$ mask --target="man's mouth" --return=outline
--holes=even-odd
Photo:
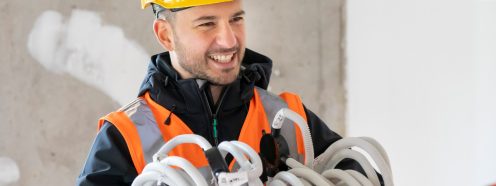
[[[231,62],[235,53],[230,53],[232,54],[217,54],[209,55],[208,57],[216,62],[221,63],[227,63]]]

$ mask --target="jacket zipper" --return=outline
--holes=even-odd
[[[229,87],[228,85],[223,91],[223,92],[214,113],[212,111],[210,108],[210,104],[207,97],[205,92],[203,93],[205,101],[206,101],[207,105],[206,105],[210,115],[209,114],[209,118],[212,118],[212,134],[216,147],[219,143],[218,136],[218,132],[217,128],[218,124],[218,113],[220,109],[224,99],[228,91]],[[209,91],[211,90],[206,90]]]

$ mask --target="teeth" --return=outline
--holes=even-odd
[[[231,55],[210,55],[209,57],[217,62],[224,63],[230,62],[232,57],[233,57],[234,54],[229,54]]]

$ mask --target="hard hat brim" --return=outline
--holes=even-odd
[[[141,0],[141,8],[144,9],[148,7],[151,3],[154,3],[159,5],[167,9],[174,9],[191,7],[196,6],[206,5],[234,1],[232,0]]]

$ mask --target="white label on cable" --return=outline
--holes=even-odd
[[[239,186],[248,183],[248,173],[244,171],[243,172],[227,173],[220,173],[218,177],[219,185],[220,186]]]
[[[277,112],[272,125],[273,128],[280,129],[282,126],[283,122],[285,118],[284,111],[283,109],[282,109]]]

